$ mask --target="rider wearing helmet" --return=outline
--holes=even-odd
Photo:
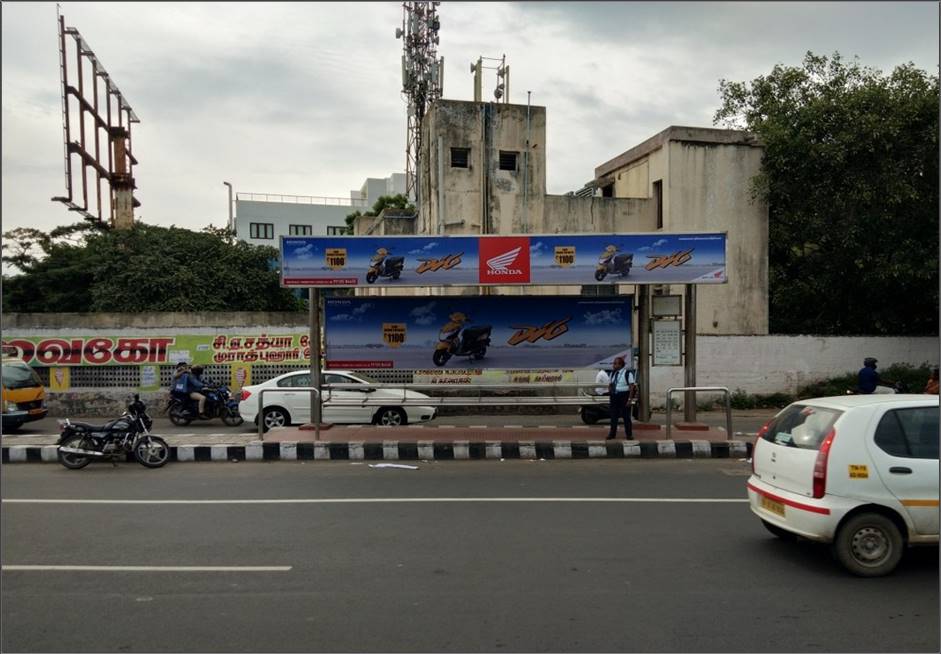
[[[873,357],[866,357],[864,360],[864,367],[858,372],[858,392],[861,394],[878,394],[895,393],[895,391],[890,385],[894,383],[889,380],[882,379],[876,370],[878,360]]]

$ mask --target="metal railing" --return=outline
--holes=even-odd
[[[320,196],[308,196],[242,192],[236,193],[236,200],[267,202],[276,202],[300,204],[315,204],[335,206],[367,207],[367,201],[363,199],[358,199],[338,197]]]
[[[610,398],[605,395],[589,394],[559,395],[558,390],[562,388],[599,388],[598,382],[568,382],[564,383],[512,384],[385,384],[379,383],[366,385],[357,383],[322,384],[320,397],[327,393],[327,399],[321,402],[321,407],[332,406],[382,407],[393,403],[400,406],[494,406],[505,405],[509,400],[518,405],[561,405],[608,404]],[[264,428],[264,410],[263,395],[273,392],[318,392],[315,387],[272,387],[259,390],[257,418],[259,440],[263,440]],[[477,390],[476,396],[438,396],[408,397],[408,390],[419,389],[446,389]],[[528,388],[552,389],[552,395],[533,396],[481,395],[484,390],[519,390]],[[352,398],[332,397],[331,390],[349,390],[363,392],[364,398]],[[375,398],[369,397],[375,389],[388,389],[401,390],[401,396]],[[319,440],[320,429],[319,422],[315,427],[317,440]]]
[[[731,413],[730,392],[727,387],[679,387],[675,388],[668,388],[666,396],[666,439],[671,440],[672,414],[672,394],[675,392],[683,392],[687,391],[696,392],[702,391],[713,392],[723,392],[725,397],[727,432],[727,440],[732,440],[732,422]]]

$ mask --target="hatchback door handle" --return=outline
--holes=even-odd
[[[913,470],[907,467],[893,466],[895,467],[890,467],[889,472],[895,474],[911,474]]]

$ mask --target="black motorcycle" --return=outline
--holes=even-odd
[[[399,279],[404,267],[404,256],[395,256],[391,257],[387,256],[378,256],[373,258],[369,269],[366,276],[366,282],[372,284],[380,277],[390,278],[395,280]]]
[[[433,355],[433,361],[436,366],[444,366],[452,356],[468,356],[475,360],[483,359],[491,340],[492,327],[488,324],[445,332],[443,329],[439,334],[439,341]]]
[[[131,457],[147,468],[160,468],[170,459],[170,448],[164,439],[148,432],[153,423],[138,395],[134,395],[133,400],[123,415],[101,426],[67,420],[60,422],[61,431],[58,443],[58,461],[68,469],[81,469],[94,460],[110,460],[115,466],[114,457]]]
[[[609,275],[617,275],[620,277],[627,277],[630,273],[633,263],[633,254],[616,254],[612,252],[603,254],[599,259],[594,276],[597,281],[601,282]]]
[[[239,412],[239,400],[233,397],[228,387],[224,385],[213,385],[209,384],[200,391],[206,398],[204,409],[206,417],[200,416],[198,410],[198,402],[188,397],[171,392],[169,401],[166,410],[172,423],[177,426],[185,426],[194,420],[210,420],[220,417],[225,425],[233,427],[241,425],[244,421]]]

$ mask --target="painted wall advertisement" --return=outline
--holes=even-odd
[[[2,344],[16,348],[18,356],[30,365],[43,367],[78,366],[139,365],[145,366],[168,365],[184,360],[194,364],[228,364],[305,363],[310,361],[309,334],[300,332],[281,334],[212,334],[160,336],[154,337],[117,336],[15,337],[3,339]]]
[[[327,367],[342,369],[408,369],[417,371],[416,381],[430,383],[425,379],[443,377],[433,371],[442,371],[445,377],[479,376],[484,371],[495,369],[532,380],[546,374],[544,370],[563,371],[596,366],[609,367],[614,356],[631,354],[631,298],[587,298],[580,296],[457,296],[400,297],[327,298],[325,302],[325,335]]]
[[[288,287],[403,287],[428,286],[639,284],[720,284],[726,282],[726,233],[669,234],[646,233],[642,234],[606,234],[495,236],[281,237],[281,284]]]

